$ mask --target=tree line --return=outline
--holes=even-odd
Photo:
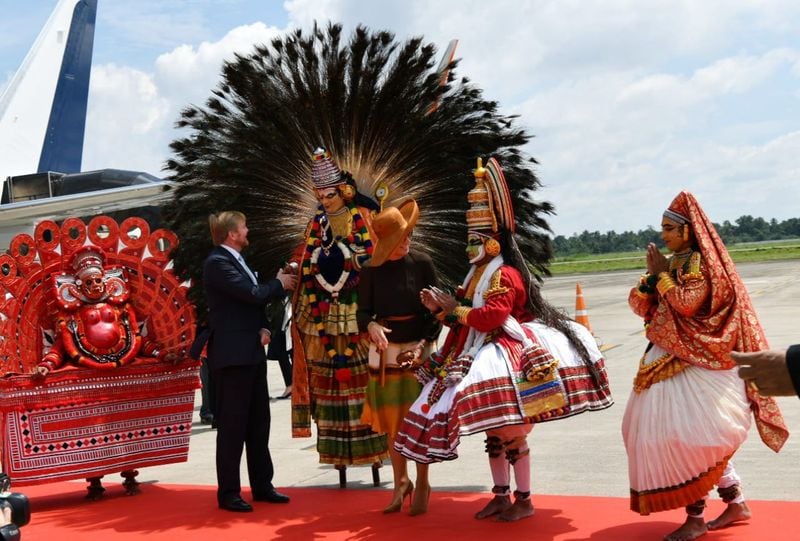
[[[618,233],[611,231],[605,233],[587,231],[567,237],[560,235],[554,236],[553,243],[556,256],[565,256],[581,254],[598,254],[615,252],[643,251],[649,242],[660,244],[660,232],[648,226],[648,228],[637,232],[629,231]],[[727,220],[720,224],[714,224],[721,237],[726,244],[800,238],[800,218],[791,218],[780,222],[773,218],[768,221],[763,218],[743,215],[732,223]]]

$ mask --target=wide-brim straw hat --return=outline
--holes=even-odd
[[[415,226],[419,215],[419,209],[415,200],[411,199],[404,202],[398,207],[388,207],[372,217],[372,228],[377,238],[369,265],[374,267],[383,264],[391,254],[411,232]]]

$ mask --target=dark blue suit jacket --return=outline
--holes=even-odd
[[[255,285],[242,266],[229,251],[218,245],[205,260],[203,270],[203,280],[209,312],[208,317],[210,333],[208,343],[208,364],[211,371],[226,367],[257,364],[266,360],[264,348],[260,343],[259,330],[268,327],[264,308],[265,304],[273,299],[286,296],[280,280],[273,279],[264,284]]]

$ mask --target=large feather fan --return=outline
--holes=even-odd
[[[391,33],[358,27],[346,45],[342,41],[342,27],[332,24],[324,29],[315,26],[309,34],[298,30],[223,65],[221,82],[204,105],[185,108],[177,127],[190,129],[189,135],[170,144],[175,156],[166,165],[179,185],[164,214],[182,241],[174,254],[177,272],[199,281],[204,257],[211,248],[206,217],[213,211],[240,210],[246,214],[250,233],[249,262],[263,273],[273,273],[300,242],[317,205],[310,179],[311,155],[317,146],[328,149],[339,166],[353,174],[360,192],[371,197],[381,181],[389,186],[388,205],[410,197],[416,198],[421,212],[412,245],[430,254],[443,278],[450,284],[460,282],[467,268],[465,253],[467,193],[474,185],[472,172],[477,158],[495,156],[503,166],[515,208],[518,244],[536,275],[545,274],[552,252],[544,216],[553,212],[550,203],[533,200],[533,192],[540,186],[533,170],[535,161],[519,150],[531,137],[514,124],[514,117],[499,114],[497,102],[485,100],[480,89],[463,79],[455,84],[454,61],[440,71],[435,47],[418,38],[399,44]]]

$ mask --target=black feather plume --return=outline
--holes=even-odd
[[[176,272],[199,281],[203,259],[211,247],[207,224],[208,213],[236,209],[247,214],[251,246],[248,258],[261,273],[273,273],[299,243],[317,204],[310,179],[311,154],[316,147],[327,148],[341,168],[353,174],[360,192],[371,196],[380,181],[390,186],[389,205],[410,197],[417,198],[421,213],[414,237],[415,246],[431,255],[446,282],[459,283],[468,267],[465,253],[467,193],[474,185],[472,173],[477,157],[495,156],[503,167],[514,204],[517,223],[517,241],[535,276],[546,274],[552,251],[545,216],[554,212],[550,203],[534,200],[533,194],[540,186],[533,169],[535,161],[519,150],[532,137],[515,125],[515,117],[499,114],[497,103],[483,98],[482,91],[465,79],[456,82],[454,69],[458,62],[451,62],[443,85],[437,68],[436,48],[418,37],[399,44],[391,33],[358,27],[347,44],[342,44],[342,27],[334,24],[305,33],[297,30],[224,64],[221,81],[203,107],[193,105],[184,110],[176,126],[189,129],[189,135],[170,144],[174,157],[165,164],[178,187],[164,214],[182,241],[174,253]]]

